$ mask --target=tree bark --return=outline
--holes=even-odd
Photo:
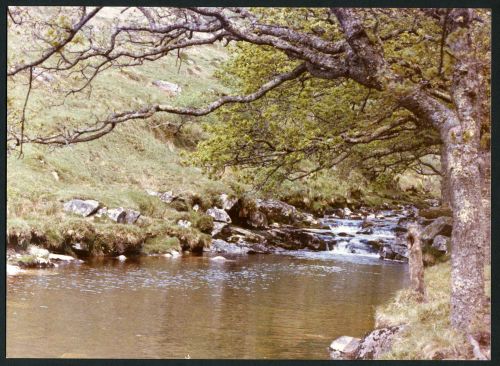
[[[441,174],[442,172],[441,181],[441,205],[445,207],[451,207],[451,198],[450,185],[448,173],[448,164],[446,150],[444,145],[441,150]]]
[[[409,267],[411,287],[415,294],[418,302],[422,302],[426,301],[426,295],[424,279],[424,268],[422,256],[422,250],[420,237],[421,231],[418,224],[412,224],[408,229],[408,238],[409,260]]]

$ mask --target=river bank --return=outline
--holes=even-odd
[[[76,273],[94,267],[98,261],[107,261],[114,266],[136,267],[149,258],[165,261],[161,266],[175,266],[186,261],[198,260],[236,268],[237,273],[245,273],[245,263],[276,258],[292,258],[292,262],[305,261],[296,269],[329,271],[337,268],[339,263],[354,263],[354,267],[367,265],[384,268],[391,263],[402,267],[407,259],[406,238],[406,227],[409,222],[418,222],[425,226],[423,231],[425,260],[428,265],[448,259],[447,235],[452,233],[446,211],[436,207],[422,210],[409,206],[370,208],[339,208],[322,217],[316,217],[278,200],[261,200],[247,201],[222,195],[215,206],[207,208],[192,202],[191,213],[175,222],[164,222],[162,226],[149,217],[144,217],[138,212],[124,208],[103,208],[96,202],[73,200],[65,203],[62,210],[74,225],[62,222],[57,225],[59,232],[39,230],[9,231],[8,270],[9,277],[46,273]],[[390,291],[376,301],[364,300],[373,306],[380,306],[390,300],[396,290],[404,286],[405,274],[396,287],[390,286]],[[369,311],[370,322],[363,323],[364,330],[358,330],[358,337],[381,324],[374,322],[373,312]],[[164,193],[149,192],[157,200],[174,202],[171,196]],[[345,277],[352,286],[363,286],[356,280]],[[327,336],[322,334],[323,349],[328,345]],[[341,328],[352,335],[352,327]],[[394,280],[383,276],[382,283]],[[194,238],[203,238],[201,245]],[[190,284],[196,289],[198,285],[195,281]],[[75,223],[87,229],[82,231]],[[276,259],[277,263],[282,263],[283,259]],[[251,254],[267,254],[262,256]]]

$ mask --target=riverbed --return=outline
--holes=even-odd
[[[396,291],[407,285],[407,264],[381,260],[373,255],[344,254],[335,251],[313,252],[298,251],[283,254],[234,256],[228,261],[213,261],[214,254],[206,253],[202,256],[187,255],[177,258],[153,257],[130,258],[124,262],[114,259],[91,260],[84,263],[62,265],[55,269],[32,270],[25,274],[8,278],[7,297],[7,357],[147,358],[312,359],[329,359],[328,344],[341,335],[361,336],[374,327],[374,308],[390,299]]]

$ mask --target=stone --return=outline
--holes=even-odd
[[[56,171],[52,171],[51,173],[55,180],[58,181],[60,180],[58,173]]]
[[[214,221],[218,222],[231,223],[232,221],[230,217],[226,211],[225,210],[214,207],[209,209],[206,212],[206,214],[212,217],[213,217]]]
[[[107,207],[103,207],[103,208],[98,209],[94,216],[100,218],[106,215],[107,217]]]
[[[180,254],[177,250],[173,250],[172,249],[171,254],[173,258],[177,258],[181,256],[181,252]]]
[[[373,222],[366,219],[362,222],[361,226],[363,229],[373,227],[374,225],[374,223]],[[374,219],[374,216],[373,217]]]
[[[305,221],[305,215],[301,213],[293,206],[281,201],[269,199],[270,200],[261,200],[256,200],[257,209],[265,215],[269,223],[278,222],[276,223],[292,224],[303,221]]]
[[[166,91],[174,95],[180,94],[181,90],[182,90],[180,86],[174,83],[166,81],[160,80],[156,80],[151,83],[156,86],[162,90]]]
[[[165,193],[159,194],[159,196],[160,200],[166,203],[170,203],[174,201],[176,197],[171,190],[167,192],[163,192]]]
[[[257,228],[266,228],[268,225],[268,221],[266,215],[260,211],[255,211],[250,214],[250,215],[247,220],[247,222],[250,227]]]
[[[49,255],[49,259],[52,260],[67,262],[75,261],[76,259],[73,257],[68,255],[64,255],[51,253]]]
[[[126,222],[127,214],[124,209],[120,207],[121,208],[111,209],[107,210],[106,215],[112,220],[118,223],[124,223]]]
[[[99,207],[99,202],[94,200],[86,200],[74,199],[69,201],[64,204],[64,209],[65,211],[80,215],[85,217],[89,216],[97,211]]]
[[[220,256],[215,256],[217,257],[210,258],[211,260],[216,261],[224,261],[228,260],[224,257]]]
[[[115,209],[110,209],[106,211],[106,215],[112,220],[118,223],[122,223],[133,224],[137,221],[141,214],[137,211],[131,209],[127,209],[120,207]]]
[[[368,360],[378,359],[383,353],[390,351],[394,338],[407,328],[403,325],[398,326],[391,326],[389,327],[376,329],[368,334],[361,340],[357,349],[353,356],[355,359]]]
[[[8,277],[9,276],[12,276],[20,274],[24,272],[24,270],[23,270],[18,266],[7,264],[6,268]]]
[[[125,209],[126,215],[126,223],[130,224],[134,224],[137,221],[141,214],[140,212],[130,209]]]
[[[222,222],[214,222],[213,224],[213,228],[211,232],[211,235],[212,237],[215,236],[221,232],[222,230],[227,224]]]
[[[452,226],[452,217],[439,217],[423,229],[421,234],[421,238],[423,242],[428,242],[425,244],[430,244],[434,238],[438,235],[451,236]]]
[[[197,204],[196,204],[192,207],[193,211],[198,212],[200,208],[201,207]]]
[[[40,248],[36,246],[29,246],[28,249],[28,253],[38,258],[50,259],[49,258],[50,252],[46,249]]]
[[[450,250],[451,243],[451,239],[442,235],[438,235],[433,239],[432,246],[433,248],[439,251],[444,252],[449,252]]]
[[[121,255],[116,258],[121,261],[124,261],[128,258],[124,255]]]
[[[177,226],[178,224],[179,226],[184,228],[188,228],[192,226],[192,223],[190,221],[184,220],[180,220],[177,222]]]
[[[336,339],[330,344],[329,348],[331,351],[338,352],[344,357],[349,358],[353,356],[357,349],[360,343],[361,339],[348,336],[343,336]]]
[[[237,198],[231,198],[226,194],[221,194],[220,197],[221,204],[221,208],[227,211],[231,210],[238,200]]]
[[[251,249],[247,246],[242,245],[238,245],[234,243],[229,243],[225,241],[220,239],[217,239],[212,241],[211,246],[211,251],[218,253],[235,254],[247,254],[250,250]]]

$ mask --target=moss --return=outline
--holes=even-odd
[[[172,250],[180,250],[180,242],[178,238],[174,237],[164,237],[158,236],[160,237],[149,238],[145,243],[141,251],[145,254],[162,254],[170,252]]]

